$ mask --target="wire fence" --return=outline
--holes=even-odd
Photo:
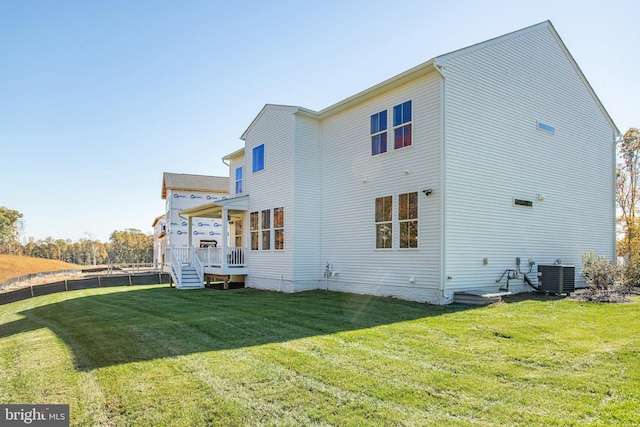
[[[0,284],[0,291],[9,286],[51,276],[63,276],[84,274],[87,275],[92,274],[96,275],[129,274],[138,274],[163,271],[161,267],[153,263],[123,263],[119,264],[112,264],[93,266],[89,266],[79,270],[61,270],[46,272],[41,272],[24,275],[9,279]]]
[[[29,274],[9,279],[4,282],[0,285],[0,290],[4,289],[4,288],[14,284],[30,281],[34,279],[39,278],[51,276],[70,275],[81,274],[83,270],[58,270],[60,271],[42,272]]]
[[[102,287],[127,286],[140,285],[167,284],[171,284],[171,277],[167,272],[154,272],[135,274],[101,275],[80,279],[67,279],[51,283],[36,285],[32,285],[13,291],[0,293],[0,305],[18,301],[38,296],[61,292]]]

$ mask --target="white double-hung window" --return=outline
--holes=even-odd
[[[405,249],[413,249],[418,248],[418,218],[419,214],[418,203],[418,192],[402,193],[396,197],[392,196],[386,196],[375,198],[375,249],[392,249],[396,248]]]

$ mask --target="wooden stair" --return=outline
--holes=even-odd
[[[189,265],[182,265],[182,278],[181,283],[178,284],[178,289],[196,289],[204,287],[204,283],[200,280],[196,271],[194,267]]]

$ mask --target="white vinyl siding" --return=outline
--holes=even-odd
[[[320,121],[296,115],[296,126],[295,161],[291,166],[294,170],[295,181],[294,186],[295,195],[291,211],[293,215],[285,209],[285,251],[293,247],[294,273],[295,280],[304,281],[316,281],[322,278],[320,251],[321,232],[320,225],[320,211],[331,207],[323,203],[320,196],[321,188],[321,126]],[[287,246],[287,242],[292,242],[292,246]]]
[[[323,121],[321,240],[322,253],[321,260],[329,263],[340,273],[333,279],[343,285],[340,289],[355,292],[372,292],[385,295],[401,295],[410,284],[418,295],[415,299],[424,299],[426,294],[435,295],[440,283],[440,167],[441,121],[440,108],[441,78],[435,71],[429,74]],[[375,250],[374,210],[373,205],[376,197],[419,191],[420,198],[419,247],[415,250],[407,251],[392,250]],[[413,116],[412,120],[413,144],[400,150],[390,150],[383,156],[371,156],[370,127],[371,115],[404,102],[412,99]],[[434,188],[434,194],[426,199],[421,189]],[[416,283],[409,284],[412,277]]]
[[[557,258],[581,270],[581,253],[592,250],[610,257],[615,256],[614,216],[614,154],[613,131],[596,103],[548,28],[542,28],[451,58],[445,65],[447,101],[446,136],[446,262],[447,288],[451,290],[470,288],[497,288],[495,282],[506,269],[515,268],[515,257],[523,259],[522,271],[529,271],[524,262],[530,258],[538,264],[554,263]],[[553,126],[554,132],[542,132],[536,127],[539,121]],[[514,206],[514,198],[532,201],[532,207]]]
[[[286,228],[290,222],[288,217],[293,200],[294,178],[293,168],[294,160],[294,117],[295,107],[267,105],[245,135],[245,153],[252,153],[255,146],[264,145],[264,155],[265,169],[257,173],[245,173],[245,194],[249,196],[249,212],[259,212],[262,221],[262,211],[271,210],[276,207],[284,207]],[[293,272],[293,261],[291,247],[291,234],[285,229],[285,250],[273,250],[273,236],[270,237],[270,250],[248,251],[248,263],[252,277],[259,281],[269,277],[285,280],[292,280]],[[253,171],[251,155],[245,157],[246,166],[245,170]],[[262,248],[262,234],[260,234],[260,247]]]

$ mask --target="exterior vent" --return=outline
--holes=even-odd
[[[542,130],[548,132],[552,134],[555,134],[555,128],[552,126],[539,121],[537,123],[537,129]]]
[[[538,265],[538,285],[540,291],[548,293],[560,294],[564,293],[569,294],[575,290],[575,266],[557,265]]]
[[[520,199],[514,198],[514,205],[519,206],[531,207],[533,206],[533,202],[529,200]]]

